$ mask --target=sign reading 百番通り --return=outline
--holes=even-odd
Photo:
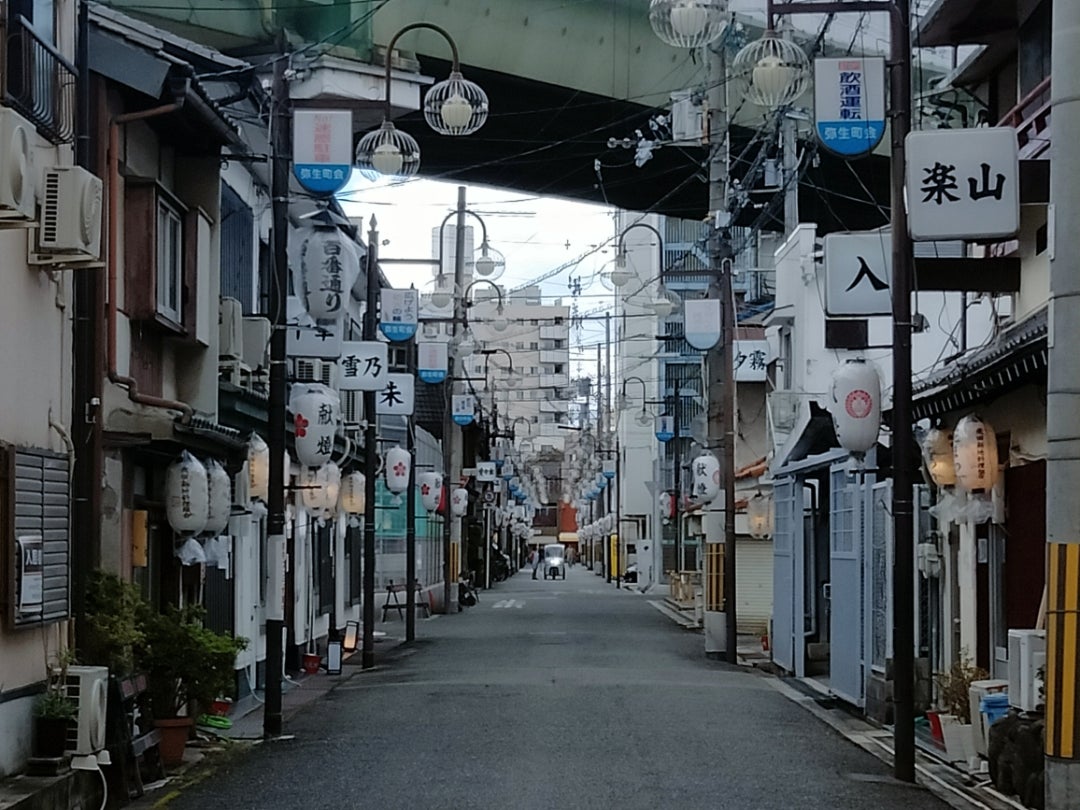
[[[353,141],[352,112],[348,110],[330,110],[298,109],[293,112],[293,148],[294,174],[304,188],[315,194],[330,195],[344,188],[351,175]]]
[[[815,60],[815,128],[821,144],[830,151],[843,157],[857,157],[871,152],[880,142],[884,135],[886,119],[885,100],[884,59],[879,57],[863,58],[824,58]]]
[[[909,133],[905,142],[907,164],[905,189],[907,201],[909,234],[916,241],[1007,238],[1017,234],[1020,225],[1019,164],[1017,133],[1011,126],[967,129],[920,131]]]

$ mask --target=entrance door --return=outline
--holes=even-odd
[[[862,556],[863,526],[862,493],[858,481],[848,473],[847,464],[837,464],[830,468],[830,623],[830,686],[832,693],[861,708],[864,704],[864,622],[862,578]]]
[[[804,641],[803,632],[803,588],[801,559],[803,540],[803,500],[802,483],[796,479],[788,478],[774,481],[774,504],[775,514],[774,547],[773,629],[771,642],[774,662],[787,671],[802,675]]]

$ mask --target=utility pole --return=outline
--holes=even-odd
[[[681,520],[683,511],[682,481],[681,476],[682,462],[680,421],[682,417],[681,410],[681,377],[676,374],[674,383],[673,421],[674,425],[673,449],[675,504],[674,512],[676,577],[680,576],[685,567]]]
[[[289,98],[285,75],[288,60],[282,54],[275,60],[272,90],[272,185],[273,278],[270,288],[270,314],[272,321],[270,353],[268,420],[269,472],[268,482],[267,551],[269,578],[266,607],[266,674],[263,734],[268,740],[282,734],[282,679],[284,659],[285,600],[286,580],[290,567],[285,535],[286,437],[286,299],[288,287],[288,222],[290,142],[290,121]]]
[[[363,391],[363,400],[365,427],[364,435],[365,517],[363,537],[363,553],[362,654],[361,659],[363,669],[374,668],[375,581],[376,549],[376,484],[379,456],[375,391]],[[362,339],[369,342],[377,340],[377,313],[379,286],[378,253],[378,234],[376,217],[371,215],[368,235],[366,271],[366,303],[362,331]]]
[[[604,410],[607,415],[605,420],[606,426],[604,437],[606,445],[605,455],[612,450],[610,437],[614,434],[614,426],[612,422],[612,385],[613,375],[611,365],[611,316],[609,311],[605,316],[605,393]],[[616,524],[613,530],[607,532],[606,542],[610,564],[606,571],[606,580],[609,585],[613,581],[611,567],[618,569],[621,565],[621,556],[617,549],[612,555],[612,535],[619,531]],[[605,488],[606,492],[606,514],[611,515],[613,511],[612,503],[613,499],[613,491],[615,484],[612,479]],[[616,571],[615,581],[618,582],[618,571]]]
[[[406,586],[407,590],[406,607],[406,642],[415,640],[416,626],[416,514],[416,471],[415,420],[412,414],[407,418],[406,429],[406,449],[410,456],[410,478],[406,496]],[[406,345],[407,372],[415,377],[417,364],[417,347],[415,341]]]
[[[453,518],[449,502],[456,475],[460,474],[463,455],[463,449],[458,430],[452,418],[452,402],[456,364],[451,346],[448,356],[448,369],[443,438],[444,482],[447,495],[445,507],[443,530],[444,576],[444,602],[446,614],[451,612],[452,596],[452,586],[459,572],[452,571],[451,556],[453,545],[461,542],[461,522]],[[453,318],[448,327],[450,340],[456,335],[457,326],[463,319],[464,309],[461,295],[464,288],[465,264],[465,238],[466,188],[461,185],[458,189],[455,234],[455,262],[453,299]],[[438,273],[444,273],[441,265]],[[440,252],[442,236],[440,231]],[[458,570],[462,561],[458,560]]]
[[[1047,810],[1070,810],[1080,805],[1080,724],[1076,723],[1078,639],[1077,616],[1080,611],[1080,504],[1075,497],[1080,479],[1080,358],[1073,347],[1080,330],[1080,279],[1067,238],[1050,245],[1051,279],[1047,421],[1048,446],[1046,519],[1048,560],[1046,688],[1045,797]],[[1080,218],[1080,192],[1074,181],[1080,174],[1080,152],[1070,138],[1080,124],[1080,73],[1077,56],[1080,45],[1080,4],[1059,0],[1053,3],[1052,31],[1051,104],[1054,110],[1055,147],[1051,155],[1049,233],[1063,233]]]

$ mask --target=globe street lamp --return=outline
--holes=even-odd
[[[423,111],[426,122],[436,133],[453,136],[469,135],[478,130],[486,120],[488,113],[488,99],[482,88],[461,76],[458,49],[452,37],[442,28],[431,23],[417,22],[404,27],[394,35],[386,49],[384,117],[380,127],[364,135],[358,142],[355,153],[355,164],[360,173],[372,181],[383,177],[411,177],[420,170],[420,148],[416,140],[406,132],[398,130],[391,121],[391,63],[395,44],[402,35],[416,29],[429,29],[441,35],[450,46],[452,53],[452,64],[450,76],[430,88],[423,101]]]
[[[636,222],[624,229],[619,236],[617,243],[617,251],[615,259],[616,268],[610,273],[610,280],[615,287],[620,288],[628,283],[632,275],[626,268],[627,254],[624,242],[626,235],[635,228],[641,228],[651,231],[656,237],[658,241],[658,267],[661,280],[664,276],[664,270],[665,258],[663,237],[658,229],[644,222]]]
[[[697,48],[713,42],[723,34],[728,22],[727,7],[727,0],[650,0],[649,19],[654,31],[661,40],[676,47],[687,48]]]
[[[811,78],[809,61],[804,51],[796,44],[769,29],[762,38],[745,46],[736,56],[732,66],[734,75],[750,80],[746,96],[758,106],[775,111],[792,104],[809,89]]]

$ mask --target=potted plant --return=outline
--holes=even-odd
[[[947,756],[950,761],[966,763],[976,754],[975,744],[970,723],[970,688],[973,681],[986,679],[990,676],[985,670],[973,664],[964,650],[947,672],[938,675],[939,701],[948,714],[938,715]]]
[[[134,672],[134,649],[143,641],[146,606],[137,586],[109,573],[96,571],[90,575],[85,598],[85,618],[80,628],[80,658],[88,664],[107,666],[111,676],[124,677]]]
[[[162,761],[167,765],[180,764],[194,717],[209,708],[220,695],[231,695],[234,690],[236,654],[247,646],[247,640],[212,631],[203,625],[204,609],[197,605],[181,609],[168,605],[163,613],[153,612],[147,605],[143,627],[143,639],[134,649],[135,666],[147,675],[146,705],[161,735],[160,750]]]
[[[77,704],[68,696],[66,688],[67,670],[73,659],[69,650],[59,653],[56,660],[50,667],[45,691],[37,700],[34,707],[35,721],[35,749],[38,756],[52,758],[62,757],[66,749],[69,730],[77,715]]]

